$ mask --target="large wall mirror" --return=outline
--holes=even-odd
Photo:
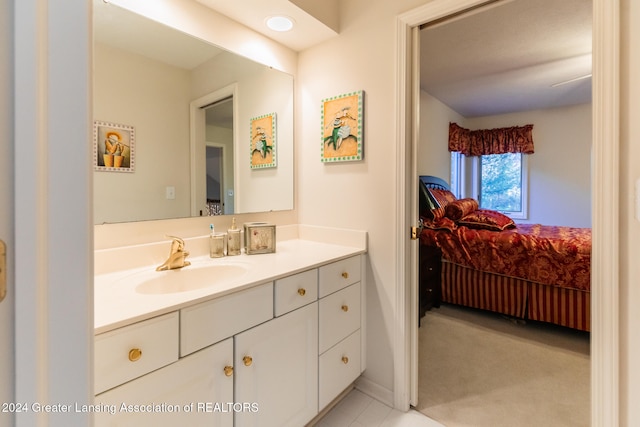
[[[214,214],[235,214],[293,209],[293,78],[289,75],[212,45],[112,4],[94,0],[94,119],[107,127],[111,124],[133,129],[134,171],[98,170],[94,171],[94,220],[95,224],[178,218]],[[276,165],[268,167],[251,167],[256,142],[251,127],[255,119],[266,115],[274,116],[274,127],[268,136],[268,142],[275,145]],[[97,144],[97,156],[105,149],[103,142]],[[94,137],[100,142],[99,132]]]

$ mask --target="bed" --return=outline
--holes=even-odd
[[[437,306],[440,301],[499,313],[516,318],[546,322],[584,331],[590,331],[590,281],[591,229],[533,224],[516,224],[509,218],[497,212],[478,208],[478,202],[472,199],[456,199],[442,179],[430,176],[420,176],[420,215],[424,225],[420,233],[420,289],[421,301],[429,301],[426,307],[421,307],[421,314],[432,305]],[[440,262],[437,266],[433,264],[434,257]]]

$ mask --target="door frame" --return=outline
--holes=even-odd
[[[92,3],[82,0],[71,1],[23,0],[13,2],[14,66],[13,87],[18,89],[13,93],[14,135],[12,143],[14,147],[14,257],[13,270],[15,300],[14,351],[15,365],[15,401],[30,405],[36,403],[57,405],[68,404],[86,405],[93,402],[93,219],[92,190],[93,186],[92,147],[92,46],[91,21]],[[29,411],[15,413],[15,426],[46,425],[50,426],[91,425],[91,413],[35,411],[29,406]]]
[[[15,292],[13,272],[14,246],[14,197],[13,193],[14,173],[14,168],[12,160],[14,148],[13,142],[14,126],[12,83],[14,75],[13,70],[13,2],[6,0],[0,0],[0,8],[3,12],[0,16],[1,33],[0,42],[0,127],[4,139],[0,144],[0,238],[6,245],[6,262],[5,271],[0,273],[5,275],[7,289],[4,299],[0,301],[0,348],[5,349],[0,360],[0,402],[15,402],[14,391],[15,386],[14,329],[14,316]],[[0,417],[0,426],[9,426],[15,424],[14,414],[4,412]]]
[[[620,0],[593,0],[593,11],[592,144],[592,225],[593,245],[592,249],[591,400],[591,422],[593,426],[619,425],[619,321],[618,317],[619,297],[619,182],[617,173],[619,162],[619,104]],[[397,321],[395,325],[394,376],[394,406],[402,410],[408,410],[411,404],[417,403],[417,320],[414,305],[418,303],[411,296],[417,294],[417,243],[408,240],[409,227],[417,223],[417,210],[413,208],[417,197],[417,170],[412,160],[417,148],[417,117],[419,101],[413,91],[416,70],[415,57],[416,41],[413,29],[422,24],[483,4],[487,0],[434,0],[429,3],[398,16],[396,21],[397,41],[396,75],[397,105],[396,126],[397,148],[396,186],[397,226],[397,276],[396,299]]]

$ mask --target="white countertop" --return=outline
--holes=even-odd
[[[197,303],[218,297],[325,264],[366,252],[361,248],[296,239],[278,242],[276,252],[271,254],[243,255],[218,258],[206,256],[187,258],[193,264],[183,269],[196,268],[203,265],[222,264],[233,264],[246,266],[246,273],[240,277],[224,280],[211,287],[175,293],[159,294],[142,294],[136,291],[139,276],[150,277],[154,274],[175,274],[175,271],[165,272],[155,272],[156,265],[119,271],[95,276],[94,285],[94,318],[95,334],[99,334],[110,330],[176,310]]]

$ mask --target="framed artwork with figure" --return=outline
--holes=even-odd
[[[134,172],[135,168],[135,132],[133,126],[112,123],[100,121],[94,121],[94,152],[93,161],[95,170],[100,171],[125,172]]]
[[[251,137],[250,146],[250,162],[251,169],[268,168],[273,168],[277,166],[276,155],[277,146],[276,129],[276,113],[270,113],[250,119],[250,133]]]
[[[321,158],[322,162],[333,162],[356,161],[363,159],[363,91],[357,91],[325,99],[321,102],[321,127],[322,137]]]

